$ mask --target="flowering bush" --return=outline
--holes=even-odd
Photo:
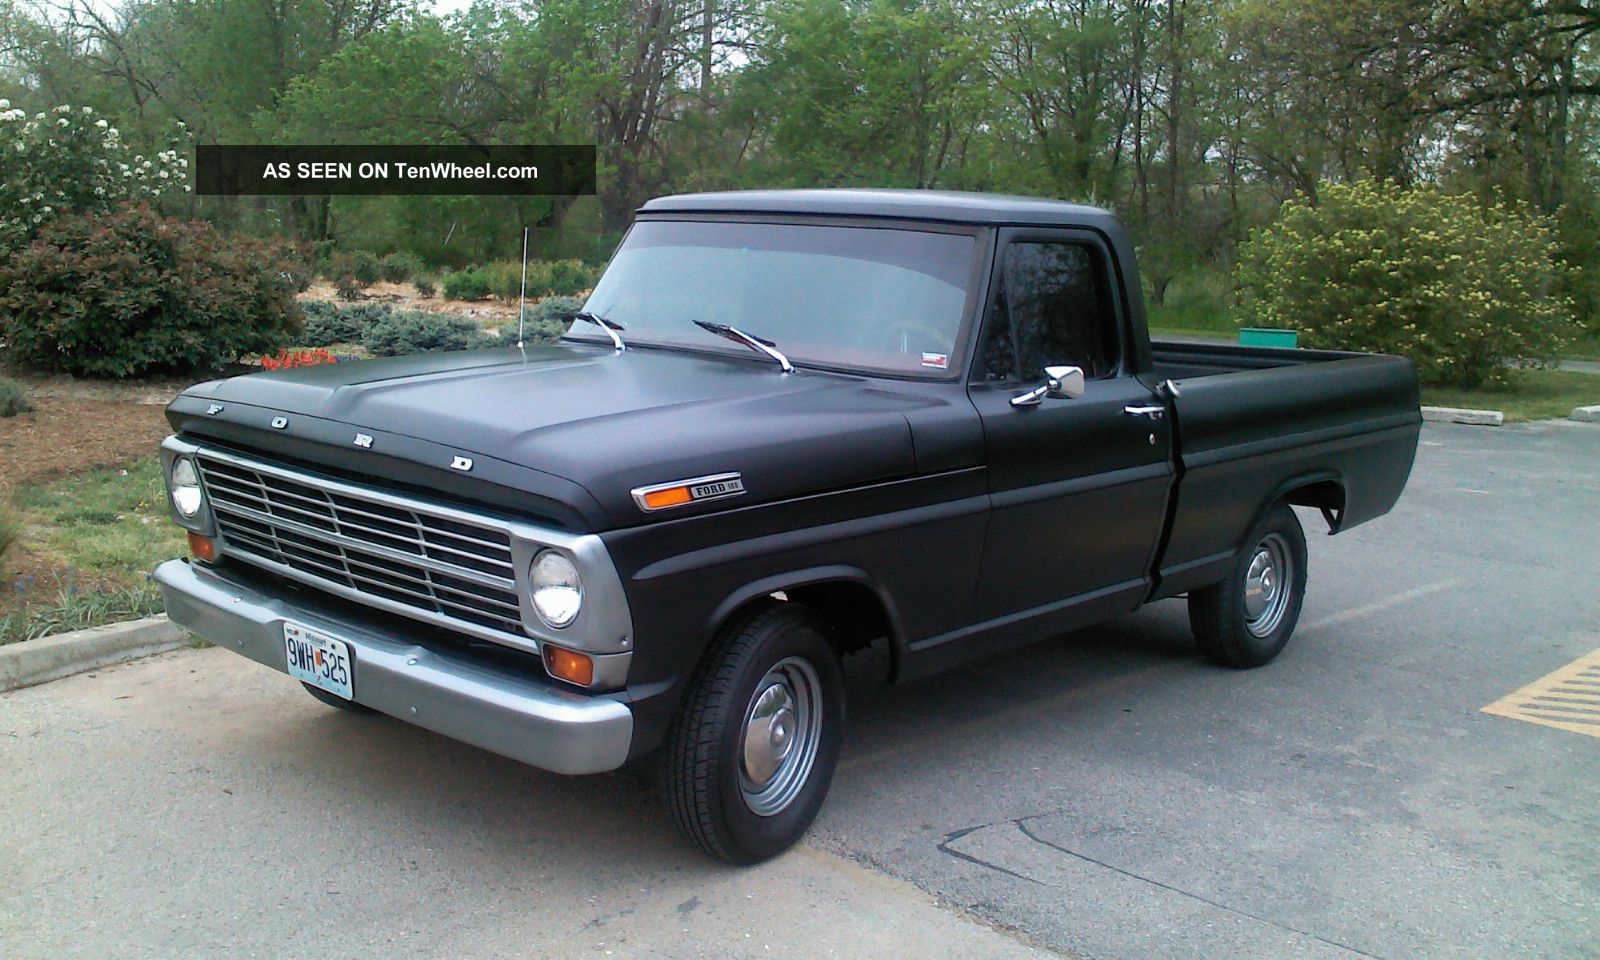
[[[152,202],[169,192],[189,192],[188,160],[173,148],[146,157],[122,142],[119,131],[87,107],[58,106],[50,113],[38,113],[31,117],[0,99],[0,248],[16,248],[28,242],[50,221],[66,212],[107,212],[129,202]]]
[[[114,377],[215,370],[244,355],[274,353],[298,333],[304,317],[294,299],[296,280],[286,249],[273,243],[220,235],[207,224],[166,219],[144,206],[101,213],[70,213],[42,225],[33,241],[0,261],[0,357],[43,371]]]
[[[338,358],[325,349],[317,348],[313,349],[291,351],[287,349],[280,350],[276,356],[261,356],[260,361],[262,368],[269,371],[334,363],[338,362]]]
[[[1315,205],[1302,198],[1285,203],[1275,223],[1257,233],[1241,248],[1237,273],[1246,318],[1256,326],[1298,328],[1305,346],[1399,353],[1415,361],[1421,381],[1470,388],[1506,382],[1516,360],[1549,361],[1578,330],[1571,300],[1563,294],[1570,269],[1557,260],[1553,228],[1549,221],[1502,202],[1484,206],[1470,196],[1448,195],[1433,187],[1404,188],[1391,183],[1325,184]]]

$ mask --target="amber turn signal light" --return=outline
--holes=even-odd
[[[643,502],[648,509],[653,510],[689,503],[693,499],[689,487],[687,485],[656,490],[643,494]]]
[[[585,687],[592,685],[594,674],[593,660],[587,655],[568,650],[546,643],[543,648],[543,658],[548,672],[552,677]]]
[[[215,541],[209,538],[194,532],[188,532],[188,541],[191,552],[197,559],[207,562],[213,562],[216,556]]]

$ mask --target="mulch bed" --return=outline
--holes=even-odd
[[[36,411],[0,419],[0,492],[17,485],[43,483],[92,468],[118,466],[155,454],[162,439],[171,432],[163,416],[164,404],[123,400],[38,395],[29,391]]]

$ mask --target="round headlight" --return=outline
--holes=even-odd
[[[530,594],[535,609],[541,619],[551,627],[562,628],[571,624],[579,613],[582,602],[582,589],[577,568],[571,559],[563,553],[547,549],[538,554],[531,563],[529,574]]]
[[[170,477],[170,493],[173,505],[179,514],[186,518],[192,518],[199,512],[202,501],[202,494],[197,473],[192,461],[187,458],[180,458],[174,461]]]

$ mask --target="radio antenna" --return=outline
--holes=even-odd
[[[529,228],[525,226],[523,233],[521,276],[519,299],[519,328],[517,342],[517,346],[520,351],[524,347],[526,281]]]

